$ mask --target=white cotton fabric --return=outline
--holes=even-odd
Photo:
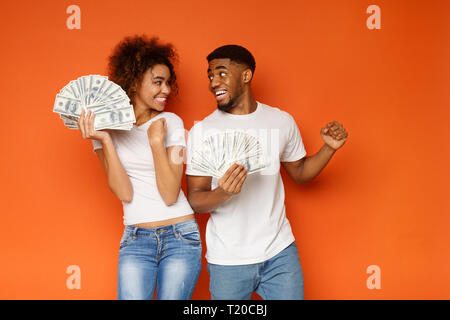
[[[261,171],[248,175],[239,194],[232,196],[211,213],[206,229],[207,259],[209,263],[224,265],[238,265],[258,263],[268,260],[287,247],[295,240],[288,220],[286,216],[284,187],[280,173],[280,162],[292,162],[303,158],[306,153],[299,130],[293,117],[280,109],[268,106],[258,102],[256,111],[246,115],[235,115],[217,110],[195,125],[190,131],[188,137],[186,174],[194,176],[206,176],[192,167],[190,160],[193,152],[201,143],[205,137],[227,130],[237,130],[244,131],[254,136],[259,140],[270,163],[268,167]],[[218,179],[212,177],[212,190],[217,187]]]
[[[182,190],[181,189],[176,203],[170,206],[165,204],[157,188],[154,164],[152,152],[149,142],[147,131],[152,122],[161,118],[165,118],[167,125],[167,133],[165,139],[165,148],[176,145],[185,147],[185,132],[182,120],[176,114],[169,112],[162,112],[147,122],[139,126],[135,126],[129,131],[124,130],[110,131],[113,143],[123,166],[130,179],[133,189],[133,199],[130,203],[123,202],[123,209],[124,213],[123,217],[124,225],[132,225],[140,223],[151,222],[175,218],[193,213],[193,211],[188,202]],[[102,144],[98,141],[92,140],[94,150],[102,148]]]

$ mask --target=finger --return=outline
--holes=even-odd
[[[80,116],[78,120],[78,126],[81,132],[82,138],[85,139],[86,137],[85,138],[84,121],[84,108],[81,112]]]
[[[244,169],[236,178],[232,185],[230,187],[231,191],[236,194],[240,192],[243,184],[246,179],[247,175],[247,169]]]
[[[332,125],[334,126],[331,126],[330,130],[334,132],[339,131],[337,130],[341,130],[341,126],[340,126],[336,124]]]
[[[83,121],[84,126],[85,134],[87,138],[90,138],[91,132],[90,133],[89,123],[91,114],[91,110],[88,110],[86,114],[85,119]]]
[[[94,134],[95,130],[94,126],[95,120],[95,116],[96,116],[94,112],[92,112],[91,117],[89,119],[89,132],[92,136]]]
[[[341,134],[346,132],[346,131],[343,127],[339,127],[335,132],[338,134]]]
[[[235,177],[233,181],[231,183],[229,188],[232,192],[233,191],[237,188],[236,187],[244,175],[246,175],[247,171],[247,170],[244,166],[244,169],[239,172]]]
[[[238,164],[237,164],[236,168],[232,171],[228,177],[224,182],[228,189],[229,189],[233,182],[236,178],[241,172],[244,168],[242,165]]]
[[[228,175],[227,179],[223,181],[224,188],[229,191],[231,190],[230,187],[236,178],[241,172],[245,168],[241,165],[237,164],[237,165],[233,171]]]
[[[83,123],[83,127],[85,138],[90,138],[90,134],[88,126],[89,112],[91,111],[86,111],[83,118],[82,123]]]
[[[235,163],[231,165],[222,177],[221,180],[223,179],[225,181],[227,178],[228,180],[229,175],[235,170],[238,165],[239,164]]]
[[[85,111],[86,110],[82,109],[80,116],[78,120],[79,123],[82,122],[84,117]]]
[[[231,165],[219,180],[218,184],[223,190],[224,188],[225,183],[232,172],[233,172],[237,165],[236,163],[235,163]]]
[[[343,131],[344,132],[340,132],[338,135],[341,139],[344,138],[348,137],[347,136],[347,132]]]
[[[331,121],[333,122],[329,122],[327,125],[327,127],[331,127],[335,125],[336,123],[336,121]]]

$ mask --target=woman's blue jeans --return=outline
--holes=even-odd
[[[118,300],[131,299],[135,300],[148,299],[153,299],[156,286],[156,299],[187,300],[191,298],[193,292],[200,273],[202,248],[199,230],[195,219],[168,226],[155,228],[142,228],[126,225],[120,244],[118,272]]]

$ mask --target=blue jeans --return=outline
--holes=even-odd
[[[135,300],[148,299],[153,299],[155,287],[157,294],[156,299],[186,300],[191,298],[196,283],[200,273],[202,248],[199,230],[195,219],[168,226],[155,228],[140,228],[126,225],[120,244],[118,272],[118,300],[131,299]]]
[[[216,300],[249,300],[254,291],[260,295],[265,300],[304,300],[303,279],[303,275],[296,244],[294,242],[275,256],[263,262],[254,264],[244,265],[220,265],[208,263],[208,271],[210,275],[210,285],[211,299]]]

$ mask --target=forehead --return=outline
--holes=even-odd
[[[238,64],[232,61],[228,58],[222,58],[218,59],[214,59],[208,62],[208,72],[212,72],[216,70],[232,69],[238,67]]]
[[[162,64],[156,64],[148,69],[145,73],[154,78],[158,77],[161,78],[169,78],[170,76],[170,71],[168,67],[166,65]]]

